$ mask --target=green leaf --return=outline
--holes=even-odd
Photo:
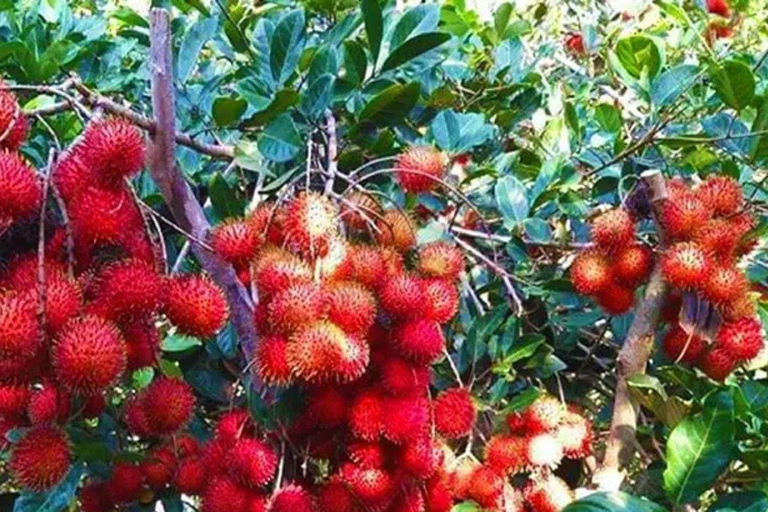
[[[298,9],[285,14],[277,23],[272,36],[270,50],[270,68],[274,82],[280,87],[284,85],[287,80],[295,70],[299,60],[303,46],[305,22],[303,10]]]
[[[369,121],[380,122],[388,124],[394,124],[407,115],[415,105],[418,99],[420,92],[420,85],[416,82],[412,82],[408,84],[393,84],[377,94],[366,104],[359,116],[360,121]]]
[[[646,374],[638,374],[630,377],[628,381],[628,385],[631,395],[642,405],[648,409],[669,428],[675,427],[690,411],[691,405],[676,396],[669,397],[661,382],[655,377],[650,376]]]
[[[427,32],[434,31],[438,25],[440,14],[438,5],[423,4],[407,10],[396,24],[389,42],[391,48],[395,48],[399,46],[408,39],[413,36]]]
[[[365,29],[370,50],[373,57],[374,67],[378,59],[380,50],[383,31],[383,17],[381,8],[377,0],[361,0],[361,8],[363,16]]]
[[[451,512],[483,512],[483,510],[477,503],[468,501],[454,505],[451,509]]]
[[[193,24],[185,34],[180,47],[177,60],[177,80],[181,83],[185,83],[194,68],[200,53],[205,43],[215,36],[218,30],[219,22],[218,18],[212,17],[202,19]]]
[[[541,345],[545,344],[546,338],[540,334],[527,334],[523,336],[513,345],[511,350],[504,360],[505,363],[512,364],[523,359],[531,357]]]
[[[504,34],[509,23],[510,18],[513,11],[513,7],[508,1],[499,6],[494,15],[494,29],[498,37],[501,38]]]
[[[226,219],[232,217],[239,217],[243,215],[245,207],[245,203],[237,197],[236,191],[227,182],[223,175],[216,171],[212,176],[209,183],[209,194],[214,211],[219,220]]]
[[[495,190],[496,202],[507,226],[513,227],[519,224],[527,218],[530,210],[530,206],[528,201],[526,188],[516,176],[508,175],[499,179],[496,185]]]
[[[732,459],[734,451],[734,437],[735,427],[733,398],[729,392],[722,392],[711,397],[705,404],[704,410],[700,413],[686,418],[676,426],[670,435],[666,446],[667,466],[663,474],[664,488],[671,500],[678,506],[695,500],[705,491],[710,488],[712,484],[727,467]]]
[[[651,79],[655,78],[659,73],[663,64],[663,55],[656,41],[649,37],[640,35],[634,35],[619,40],[612,54],[621,66],[625,73],[634,79],[639,80],[644,77]]]
[[[183,374],[177,362],[170,361],[166,359],[161,359],[159,363],[160,370],[166,377],[171,378],[183,378]]]
[[[742,491],[724,495],[719,498],[716,503],[709,508],[707,512],[725,512],[729,511],[738,512],[765,512],[768,508],[768,497],[765,492],[755,491]]]
[[[394,49],[384,62],[380,72],[385,72],[396,68],[419,56],[420,55],[441,45],[452,38],[449,34],[438,32],[431,32],[418,35],[408,40],[398,47]]]
[[[651,84],[651,89],[650,93],[653,104],[658,107],[665,106],[671,104],[693,84],[698,76],[698,66],[687,64],[682,64],[667,70],[655,79]]]
[[[484,115],[479,113],[458,114],[452,110],[446,110],[440,112],[431,123],[430,132],[437,146],[443,150],[460,153],[482,144],[491,138],[495,132],[495,127],[491,124],[487,123]]]
[[[218,126],[228,126],[238,122],[246,110],[248,105],[247,101],[241,98],[220,97],[213,101],[212,112],[214,120]]]
[[[607,103],[601,103],[595,107],[595,120],[600,126],[604,130],[610,133],[616,134],[620,134],[622,126],[622,120],[621,113],[614,105]]]
[[[194,347],[202,345],[201,339],[194,337],[179,334],[167,335],[162,343],[161,347],[164,352],[179,352],[187,350]]]
[[[344,63],[345,73],[344,78],[349,81],[355,84],[359,84],[365,79],[367,63],[365,52],[360,44],[355,41],[345,41],[343,46],[344,50]]]
[[[566,506],[561,512],[668,512],[663,507],[643,498],[632,496],[623,492],[608,493],[600,492],[589,495]]]
[[[709,74],[714,88],[724,103],[737,110],[741,110],[745,107],[750,104],[754,97],[755,91],[755,80],[753,72],[746,64],[735,60],[725,61],[722,65],[714,64],[709,67]]]
[[[751,132],[765,132],[768,128],[768,95],[764,95],[757,100],[757,112],[751,128]],[[768,157],[768,134],[762,134],[764,135],[753,137],[751,141],[750,157],[752,161],[759,162],[764,162]]]
[[[283,114],[278,117],[267,126],[258,139],[258,149],[264,157],[275,162],[280,163],[289,161],[295,157],[300,151],[303,145],[302,140],[291,117],[287,114]]]
[[[46,492],[39,493],[23,492],[19,496],[15,501],[13,507],[13,512],[59,512],[66,509],[75,498],[84,470],[84,464],[80,463],[72,466],[63,480],[52,489]]]
[[[272,172],[262,157],[258,149],[258,145],[254,142],[242,139],[234,146],[234,152],[235,162],[239,167],[247,170],[265,174],[266,175],[272,175]]]
[[[316,118],[322,115],[326,108],[330,105],[333,95],[333,86],[335,82],[335,77],[329,73],[321,76],[313,82],[310,85],[304,94],[302,100],[302,111],[307,114],[309,118]]]

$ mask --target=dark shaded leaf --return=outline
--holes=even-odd
[[[415,36],[393,50],[382,65],[381,72],[385,72],[396,68],[419,56],[420,55],[441,45],[452,38],[449,34],[437,32],[430,32]]]

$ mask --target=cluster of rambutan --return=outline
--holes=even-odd
[[[647,278],[653,266],[654,257],[651,249],[645,245],[636,241],[635,222],[630,212],[623,208],[615,208],[596,217],[591,224],[591,236],[594,246],[581,252],[575,259],[570,270],[570,279],[578,293],[594,297],[603,310],[612,315],[620,315],[629,310],[634,303],[635,291]]]
[[[142,167],[144,150],[142,135],[125,121],[111,119],[91,122],[78,142],[58,159],[52,171],[53,189],[62,195],[68,216],[57,212],[51,197],[43,203],[43,181],[18,153],[3,150],[0,154],[0,217],[6,222],[0,236],[34,227],[42,207],[46,207],[44,254],[31,247],[21,247],[1,264],[0,277],[0,449],[10,449],[10,468],[20,486],[37,492],[52,487],[66,475],[73,456],[63,427],[74,421],[98,417],[106,406],[106,396],[128,371],[155,364],[161,340],[157,325],[163,313],[181,332],[202,337],[213,336],[225,324],[228,312],[222,292],[206,278],[194,275],[165,277],[158,271],[153,247],[145,231],[142,217],[126,181]],[[148,389],[143,403],[149,426],[155,435],[167,435],[175,408],[195,403],[190,390],[180,381],[158,379]],[[0,89],[0,135],[26,126],[15,99],[9,92]],[[10,429],[21,429],[21,439],[9,447],[5,436]],[[123,481],[124,464],[115,464],[113,481]],[[4,138],[6,149],[17,148],[23,140]]]
[[[743,238],[755,225],[754,219],[743,209],[743,196],[741,186],[732,178],[714,175],[709,177],[698,187],[690,187],[681,180],[671,180],[668,184],[669,196],[662,210],[660,221],[670,244],[661,258],[663,275],[671,287],[664,316],[670,321],[670,328],[663,340],[664,351],[671,361],[695,364],[711,378],[722,381],[739,365],[756,357],[764,345],[760,322],[756,316],[756,304],[750,296],[750,283],[743,271],[738,268],[739,259],[754,247],[754,243]],[[722,324],[711,342],[690,329],[686,330],[678,322],[681,304],[685,295],[698,297],[708,302],[722,319]]]
[[[565,459],[582,459],[591,453],[592,427],[588,420],[572,407],[567,407],[558,400],[545,394],[523,411],[510,414],[506,422],[508,432],[494,434],[485,446],[485,460],[482,464],[472,457],[464,456],[453,461],[448,477],[451,486],[458,497],[475,501],[486,510],[498,510],[508,512],[558,512],[574,500],[574,493],[566,482],[553,473]]]

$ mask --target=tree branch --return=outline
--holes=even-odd
[[[623,481],[625,474],[624,469],[631,459],[635,448],[637,420],[639,405],[632,397],[629,391],[628,380],[634,375],[644,373],[654,347],[654,333],[656,329],[666,290],[666,284],[663,278],[660,264],[657,260],[642,299],[635,311],[635,315],[617,359],[617,382],[611,426],[602,465],[593,475],[593,482],[601,491],[617,491]],[[663,244],[663,233],[657,218],[667,196],[666,182],[660,170],[651,170],[643,173],[640,178],[647,184],[659,234]]]
[[[151,12],[150,37],[150,66],[154,122],[147,121],[155,127],[151,134],[148,155],[148,167],[153,178],[160,190],[169,209],[180,227],[200,240],[206,237],[210,226],[203,209],[176,166],[175,159],[176,138],[170,17],[168,10],[154,7]],[[245,289],[239,281],[233,268],[217,256],[195,243],[191,249],[212,279],[225,291],[230,307],[231,319],[236,330],[247,362],[255,352],[258,339],[252,316],[253,305]],[[261,386],[254,373],[254,386]]]

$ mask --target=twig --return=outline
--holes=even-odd
[[[328,109],[325,113],[328,139],[327,154],[327,169],[329,177],[325,185],[325,193],[329,194],[333,189],[337,172],[337,156],[338,148],[336,128],[336,121],[332,111]]]
[[[47,208],[47,200],[52,171],[56,156],[56,152],[54,148],[50,148],[45,172],[43,178],[43,189],[39,219],[38,254],[37,268],[38,300],[37,314],[39,325],[43,333],[46,320],[46,282],[45,259],[45,223]]]
[[[54,180],[50,180],[50,190],[55,199],[59,209],[64,227],[66,239],[67,261],[68,276],[74,279],[74,264],[75,260],[74,255],[74,235],[70,221],[66,204],[59,192],[55,184]]]

